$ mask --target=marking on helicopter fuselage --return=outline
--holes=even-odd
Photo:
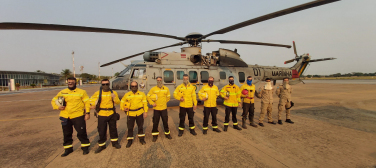
[[[163,54],[167,54],[161,57],[162,58],[163,58],[169,55],[166,53]]]

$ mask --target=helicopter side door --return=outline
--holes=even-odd
[[[139,91],[141,91],[145,93],[147,93],[147,86],[146,88],[147,82],[146,84],[147,77],[146,70],[146,66],[135,66],[132,70],[132,72],[130,78],[130,79],[132,83],[134,81],[138,83],[138,87]]]

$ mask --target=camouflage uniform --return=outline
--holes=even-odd
[[[277,87],[276,92],[277,96],[280,98],[278,108],[278,120],[282,120],[282,112],[285,108],[286,110],[286,120],[289,119],[290,119],[290,109],[286,109],[291,107],[291,97],[292,89],[290,85],[288,87],[284,88],[282,84],[281,85]]]
[[[262,87],[260,87],[256,93],[256,97],[260,98],[261,100],[261,111],[259,119],[259,123],[263,123],[264,118],[266,113],[267,113],[268,118],[268,122],[273,122],[272,115],[273,96],[273,89],[269,90],[265,89],[263,85]]]

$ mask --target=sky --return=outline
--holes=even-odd
[[[239,0],[235,1],[213,0],[168,1],[164,0],[125,1],[73,0],[58,1],[42,0],[25,1],[15,0],[0,0],[0,22],[21,22],[55,24],[108,28],[141,31],[172,35],[183,37],[192,32],[198,32],[205,34],[263,15],[305,3],[311,0]],[[313,59],[331,57],[337,58],[336,60],[312,63],[304,74],[312,74],[325,75],[339,73],[361,72],[365,73],[376,72],[375,64],[376,32],[376,0],[344,0],[340,1],[290,14],[262,22],[220,35],[212,35],[207,39],[250,41],[273,43],[291,45],[295,40],[298,54],[308,53]],[[75,52],[75,59],[76,73],[80,73],[78,68],[84,65],[84,73],[98,74],[98,62],[102,64],[137,53],[179,42],[173,39],[157,37],[132,35],[101,33],[73,32],[22,30],[0,30],[0,70],[25,71],[33,71],[40,70],[50,73],[59,73],[64,69],[72,69],[72,51]],[[203,43],[202,53],[208,53],[223,48],[232,50],[236,48],[242,59],[249,64],[289,67],[293,64],[284,65],[284,61],[294,58],[293,49],[263,46],[213,43]],[[100,69],[101,75],[109,76],[124,69],[123,64],[117,63]],[[180,46],[160,50],[165,52],[180,51]],[[131,60],[143,60],[142,55],[122,62],[128,65]]]

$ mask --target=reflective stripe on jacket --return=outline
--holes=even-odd
[[[201,100],[207,96],[207,100],[204,101],[204,106],[207,107],[216,107],[217,105],[216,101],[218,96],[219,96],[219,91],[217,86],[215,85],[214,84],[211,88],[209,85],[204,85],[198,93],[199,99]]]
[[[223,104],[226,106],[233,107],[237,107],[241,101],[240,95],[241,97],[241,92],[238,86],[234,84],[235,85],[232,85],[228,84],[221,89],[220,94],[222,98],[226,97],[226,92],[229,92],[229,99],[225,100],[224,100]]]
[[[248,90],[248,95],[245,95],[241,94],[242,99],[243,97],[243,102],[246,103],[254,103],[255,86],[253,83],[251,86],[247,84],[243,84],[240,89],[241,93],[244,89]]]
[[[90,105],[89,98],[85,90],[84,90],[77,88],[73,90],[66,88],[61,91],[53,98],[51,102],[53,109],[58,110],[58,104],[57,106],[55,102],[59,97],[63,96],[66,103],[66,105],[65,109],[60,111],[60,117],[66,118],[70,118],[70,119],[79,117],[84,115],[85,111],[85,109],[88,114],[90,111]]]
[[[113,104],[119,104],[120,102],[120,100],[116,91],[113,91],[114,95],[115,93],[115,98],[113,99],[111,95],[111,91],[105,92],[102,89],[102,92],[100,108],[112,108],[114,107]],[[98,91],[94,93],[90,99],[90,105],[92,106],[96,106],[97,101],[99,97],[99,91]],[[99,116],[109,116],[113,114],[114,113],[113,110],[100,110],[98,113]]]
[[[183,82],[175,89],[174,94],[174,98],[180,101],[180,105],[178,106],[185,108],[190,108],[194,106],[197,106],[197,102],[195,90],[196,89],[196,87],[189,83],[186,87]],[[179,100],[182,98],[184,98],[184,101],[182,102]]]
[[[130,111],[126,113],[130,116],[138,116],[148,111],[148,107],[146,97],[144,93],[139,91],[138,90],[135,94],[131,91],[129,91],[129,92],[125,94],[121,100],[120,107],[123,112],[125,108],[128,108],[129,110]]]
[[[147,99],[150,105],[156,104],[156,107],[153,107],[153,109],[158,110],[163,110],[167,109],[167,103],[170,99],[170,93],[169,89],[165,86],[162,86],[162,88],[157,87],[159,86],[155,86],[148,92],[147,97]],[[155,102],[149,97],[153,94],[157,95],[157,100]]]

